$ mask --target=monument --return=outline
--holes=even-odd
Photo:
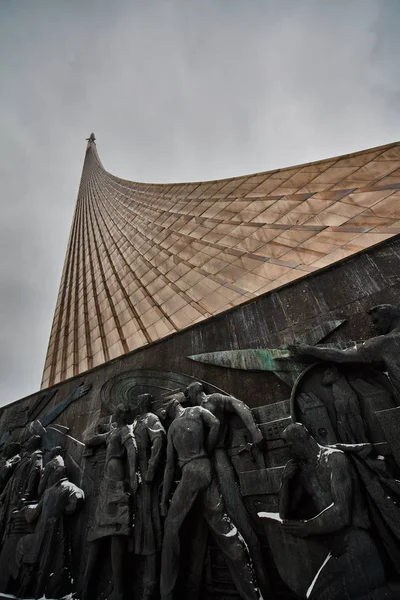
[[[40,391],[0,408],[0,598],[107,600],[296,600],[379,600],[400,598],[400,142],[304,165],[224,180],[175,184],[142,184],[114,177],[101,166],[93,133],[87,139],[86,154]]]

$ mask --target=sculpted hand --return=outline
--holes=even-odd
[[[334,445],[338,450],[342,450],[344,452],[353,453],[357,453],[360,457],[364,459],[368,457],[374,449],[374,445],[370,443],[366,443],[348,444],[339,442]],[[383,470],[386,470],[384,461],[382,461]]]
[[[33,435],[38,435],[42,436],[46,433],[46,429],[42,426],[41,422],[37,419],[36,420],[31,422],[28,427],[28,431]]]
[[[85,385],[83,384],[79,386],[73,391],[73,395],[72,400],[74,401],[84,396],[89,392],[92,387],[92,384],[87,384]]]
[[[307,524],[307,522],[305,521],[287,520],[286,522],[285,519],[282,523],[282,527],[284,531],[294,536],[303,538],[309,535]]]

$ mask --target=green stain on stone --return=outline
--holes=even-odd
[[[300,372],[304,369],[304,364],[299,363],[291,359],[286,346],[278,348],[271,348],[230,350],[192,355],[187,358],[206,364],[210,364],[222,367],[250,371],[272,371],[288,385],[292,385]],[[340,326],[345,320],[331,320],[323,323],[296,337],[295,342],[315,345]]]

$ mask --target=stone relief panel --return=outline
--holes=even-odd
[[[43,396],[34,410],[26,407],[1,417],[0,458],[0,592],[14,598],[75,598],[83,600],[140,598],[146,600],[223,600],[235,598],[247,600],[309,598],[313,600],[376,600],[400,597],[400,452],[399,433],[400,309],[383,304],[368,311],[379,334],[364,342],[318,345],[301,343],[281,349],[274,359],[276,368],[283,363],[282,373],[299,373],[287,400],[250,409],[245,398],[237,398],[216,387],[183,374],[142,369],[118,374],[106,381],[99,392],[100,417],[88,427],[80,441],[71,436],[68,429],[55,421],[69,405],[91,393],[91,382],[80,385],[51,409]]]
[[[78,534],[76,516],[80,511],[85,499],[84,491],[79,487],[80,469],[79,465],[83,444],[55,428],[44,428],[39,421],[34,421],[19,432],[19,442],[6,442],[1,449],[0,530],[0,590],[19,598],[36,597],[60,598],[73,591],[78,552],[76,543]],[[61,445],[53,445],[56,438]],[[72,463],[76,468],[68,468]]]

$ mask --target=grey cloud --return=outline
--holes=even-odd
[[[6,403],[38,389],[85,149],[85,137],[93,130],[97,135],[99,152],[106,168],[117,175],[140,181],[169,181],[211,179],[295,164],[394,141],[399,138],[400,54],[398,31],[400,8],[397,0],[163,0],[12,0],[0,0],[1,111],[0,168],[1,203],[0,246],[1,321],[0,338],[0,403]]]

